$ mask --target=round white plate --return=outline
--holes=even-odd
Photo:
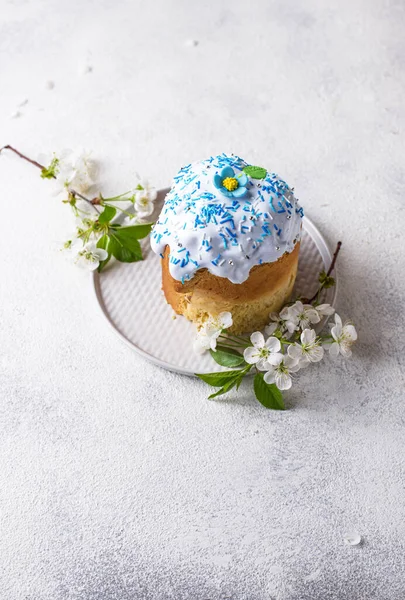
[[[151,251],[148,238],[142,241],[144,261],[129,264],[112,261],[101,274],[95,272],[92,277],[97,301],[107,321],[118,336],[136,352],[161,367],[187,375],[221,370],[209,354],[198,355],[193,350],[193,342],[196,330],[194,325],[181,316],[176,316],[172,308],[166,303],[161,287],[161,271],[160,258]],[[309,297],[316,292],[319,272],[329,267],[331,260],[331,254],[325,241],[320,232],[308,218],[303,218],[303,232],[300,251],[298,270],[293,296],[299,294],[305,297]],[[323,301],[334,306],[337,290],[337,286],[326,290]],[[159,191],[155,212],[159,213],[165,196],[169,190],[165,189]]]

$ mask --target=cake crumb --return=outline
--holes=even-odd
[[[362,536],[360,535],[356,532],[345,533],[343,540],[344,539],[345,544],[352,546],[356,546],[361,544],[362,542]]]
[[[45,85],[46,89],[50,90],[54,89],[55,85],[54,81],[50,80],[48,80]]]

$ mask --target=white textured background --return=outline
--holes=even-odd
[[[10,155],[0,157],[1,248],[0,303],[0,598],[6,600],[271,600],[401,600],[405,597],[404,320],[404,165],[405,3],[401,0],[284,0],[232,2],[73,0],[67,2],[0,0],[0,143],[11,143],[34,156],[43,151],[85,145],[104,163],[105,191],[118,192],[131,186],[135,169],[164,187],[181,164],[226,150],[279,172],[297,191],[305,210],[332,243],[342,237],[340,313],[355,319],[361,339],[351,363],[323,364],[300,374],[299,383],[288,395],[289,412],[268,412],[255,402],[247,384],[239,396],[208,403],[204,384],[162,371],[138,358],[111,333],[97,312],[87,276],[64,261],[57,246],[71,228],[70,212],[52,197],[34,169]],[[350,548],[342,543],[345,530],[357,531],[365,538],[362,547]],[[23,99],[29,100],[18,119],[9,118]],[[48,79],[56,82],[53,90],[46,89]],[[83,75],[86,64],[94,69]]]

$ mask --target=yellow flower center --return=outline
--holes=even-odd
[[[222,184],[228,191],[232,191],[236,190],[239,186],[237,179],[232,177],[228,177],[223,180]]]

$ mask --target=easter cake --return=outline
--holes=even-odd
[[[277,311],[286,303],[293,289],[297,271],[303,212],[291,188],[277,175],[263,168],[250,165],[237,156],[223,154],[182,167],[175,177],[151,236],[151,248],[162,258],[162,286],[167,301],[177,313],[200,325],[210,316],[214,317],[225,311],[232,312],[233,326],[229,331],[235,334],[260,330],[268,323],[269,313]]]

